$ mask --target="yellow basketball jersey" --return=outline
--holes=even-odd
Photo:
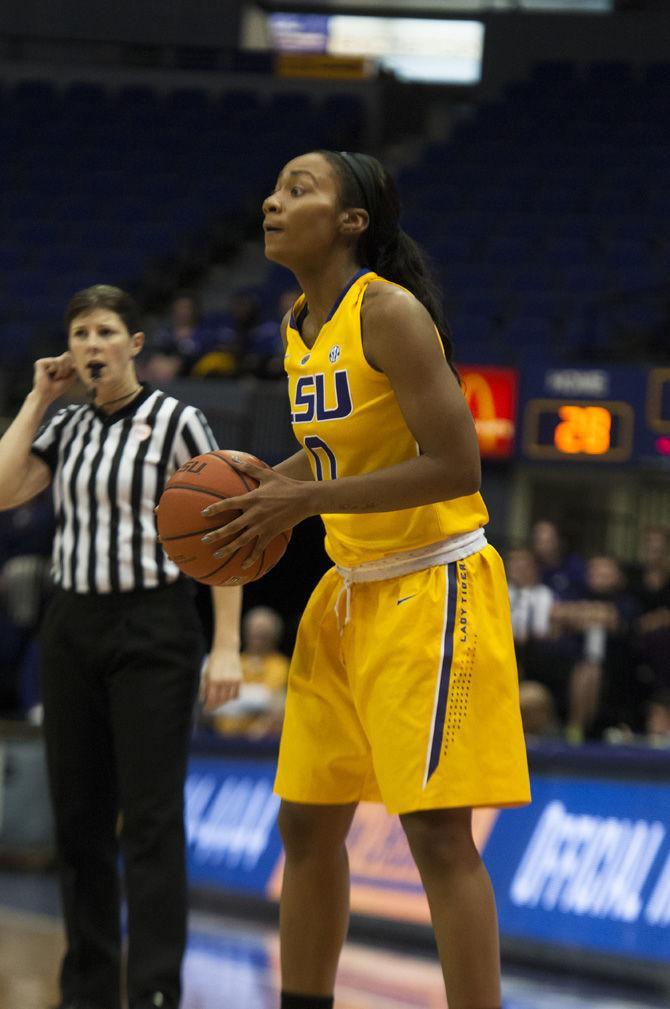
[[[360,315],[365,290],[371,281],[385,281],[372,271],[360,270],[343,290],[311,349],[303,342],[296,322],[305,306],[304,294],[296,301],[287,330],[286,368],[294,434],[307,453],[316,480],[359,475],[389,467],[416,456],[419,449],[405,421],[388,378],[370,366],[363,352]],[[443,502],[389,512],[322,515],[326,530],[325,549],[336,564],[348,567],[424,546],[476,529],[488,522],[487,510],[479,493]]]

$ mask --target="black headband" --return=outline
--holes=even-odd
[[[363,199],[363,207],[368,211],[372,218],[376,219],[376,213],[378,201],[377,194],[377,181],[373,171],[366,162],[358,159],[356,155],[345,151],[338,152],[338,154],[355,180]]]

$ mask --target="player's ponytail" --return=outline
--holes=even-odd
[[[399,225],[400,203],[394,180],[377,159],[365,154],[321,150],[321,154],[327,159],[337,173],[340,181],[343,206],[363,206],[369,213],[369,226],[361,236],[357,250],[361,264],[373,270],[381,276],[406,288],[426,307],[440,333],[447,359],[451,365],[453,350],[448,328],[444,319],[440,292],[420,247]]]

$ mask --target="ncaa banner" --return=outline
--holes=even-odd
[[[276,821],[280,799],[272,792],[275,770],[274,762],[197,757],[190,760],[185,790],[188,880],[199,885],[205,884],[228,891],[263,896],[270,878],[279,860],[282,848]]]
[[[532,777],[533,804],[510,810],[476,810],[473,819],[474,836],[494,883],[502,938],[525,939],[563,949],[597,952],[670,967],[670,784],[629,780],[623,783],[597,778],[536,773]],[[279,898],[283,865],[282,848],[277,826],[279,799],[273,792],[275,761],[192,757],[186,787],[187,859],[191,884],[271,900]],[[351,906],[354,913],[423,926],[430,920],[423,889],[398,818],[389,816],[380,804],[360,804],[348,840],[352,887]]]
[[[185,791],[188,875],[191,883],[237,893],[279,900],[283,868],[283,853],[276,821],[280,800],[272,791],[275,772],[275,762],[198,757],[190,759]],[[389,816],[380,804],[360,803],[347,841],[352,886],[351,905],[355,913],[424,924],[430,921],[428,907],[419,876],[398,817]],[[479,849],[483,850],[498,815],[497,811],[477,810],[474,815],[474,836]]]
[[[498,905],[501,930],[505,935],[550,942],[554,945],[593,950],[670,965],[670,785],[635,782],[619,783],[594,779],[533,776],[533,805],[499,816],[487,846],[486,861],[493,880]]]

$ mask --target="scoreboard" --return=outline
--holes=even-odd
[[[532,365],[519,369],[481,365],[459,364],[458,368],[464,393],[474,418],[482,458],[558,464],[643,465],[670,470],[670,368],[615,365],[603,367],[546,367]]]
[[[521,370],[520,381],[518,459],[564,464],[589,462],[599,464],[650,463],[670,468],[670,368],[651,368],[620,366],[597,368],[547,368],[532,366]]]
[[[577,402],[560,399],[533,399],[528,402],[524,420],[523,452],[530,459],[591,459],[613,462],[624,462],[630,460],[633,452],[634,412],[630,404],[620,401]]]

